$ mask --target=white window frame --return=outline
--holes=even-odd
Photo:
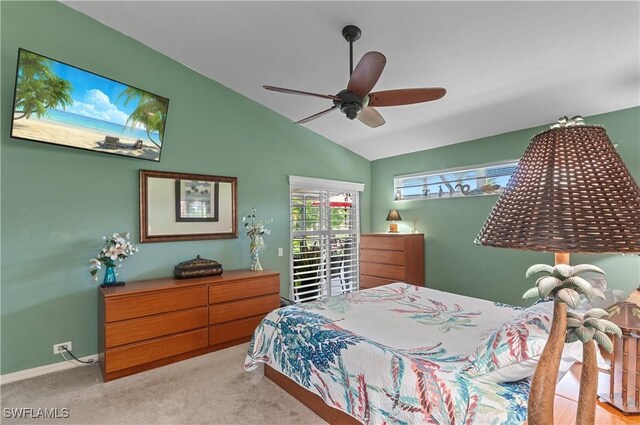
[[[471,192],[468,196],[462,193],[457,186],[454,194],[449,187],[442,193],[430,190],[428,195],[411,194],[409,195],[405,194],[404,189],[408,187],[423,187],[432,186],[431,190],[437,185],[444,186],[452,186],[457,181],[444,181],[426,184],[429,178],[436,177],[443,178],[441,176],[452,173],[462,173],[474,171],[477,173],[475,178],[462,179],[458,181],[462,183],[468,180],[476,180],[478,185],[483,185],[487,180],[486,174],[488,170],[498,169],[508,167],[516,167],[518,163],[518,159],[509,160],[462,167],[457,167],[439,170],[419,172],[394,176],[393,185],[393,201],[404,201],[427,200],[461,198],[479,196],[491,196],[500,195],[504,190],[506,184],[501,186],[499,189],[485,192],[475,193]],[[406,186],[405,180],[423,180],[424,182],[417,185]],[[501,177],[510,177],[512,174],[506,174]]]
[[[360,224],[360,194],[364,189],[364,184],[360,183],[332,180],[295,176],[289,176],[290,192],[289,200],[290,204],[289,210],[290,218],[290,236],[289,240],[290,254],[289,262],[290,268],[290,285],[289,298],[295,302],[301,301],[294,288],[294,256],[293,243],[295,238],[306,236],[317,236],[321,242],[321,249],[325,250],[323,268],[324,266],[324,278],[321,283],[322,289],[314,298],[318,299],[337,294],[332,294],[331,256],[326,254],[326,250],[331,251],[332,236],[337,234],[341,235],[348,234],[354,237],[355,245],[350,248],[355,257],[356,264],[354,264],[356,277],[350,282],[355,284],[343,291],[348,292],[359,289],[359,246]],[[320,211],[320,230],[308,230],[298,231],[294,230],[293,217],[291,213],[293,207],[292,200],[293,191],[302,189],[313,191],[324,192],[326,199],[326,205]],[[349,229],[335,230],[331,228],[331,208],[329,198],[336,193],[351,193],[354,212],[354,225]]]

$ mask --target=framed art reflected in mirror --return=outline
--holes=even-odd
[[[237,177],[231,177],[146,170],[140,170],[140,243],[198,240],[232,238],[237,238]]]

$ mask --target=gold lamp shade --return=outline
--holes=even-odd
[[[395,221],[400,221],[402,220],[399,212],[395,209],[391,209],[388,214],[385,221],[389,221],[393,222],[389,224],[389,233],[398,233],[398,227]]]
[[[603,127],[595,125],[583,125],[580,117],[571,124],[560,125],[535,135],[519,163],[504,192],[498,200],[476,239],[475,244],[525,250],[559,252],[624,253],[640,252],[640,189],[612,144]]]

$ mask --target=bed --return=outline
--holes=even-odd
[[[263,362],[270,377],[290,392],[299,394],[302,388],[322,399],[326,405],[345,413],[362,424],[516,424],[525,421],[529,386],[528,380],[496,384],[483,382],[467,377],[465,370],[469,363],[469,355],[481,341],[507,320],[521,312],[521,308],[453,294],[403,283],[396,283],[312,302],[286,307],[271,312],[256,329],[245,362],[245,369],[252,370]]]

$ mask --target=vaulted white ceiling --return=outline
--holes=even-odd
[[[379,108],[387,124],[374,130],[335,112],[305,125],[310,129],[371,160],[460,142],[552,122],[561,115],[590,115],[640,105],[640,4],[636,2],[304,2],[171,2],[63,1],[66,4],[295,121],[332,106],[331,101],[269,92],[260,87],[265,84],[329,94],[344,90],[348,77],[348,45],[340,34],[346,24],[358,25],[364,34],[354,47],[356,62],[367,50],[381,51],[388,62],[375,90],[437,86],[447,87],[448,93],[442,100],[418,105]]]

